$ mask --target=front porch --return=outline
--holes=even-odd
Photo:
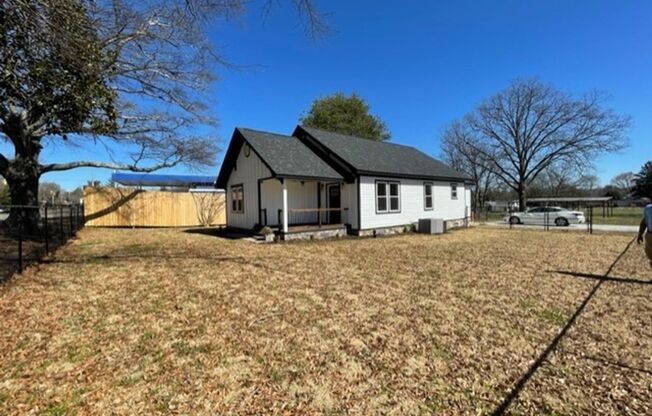
[[[288,227],[288,231],[284,232],[281,230],[277,231],[277,234],[281,240],[287,241],[292,240],[311,240],[316,239],[339,238],[347,236],[347,227],[343,224],[326,224],[320,225],[308,224],[306,225],[293,225]]]
[[[272,228],[281,240],[341,237],[346,235],[349,222],[349,215],[348,201],[344,201],[342,189],[346,184],[342,182],[301,179],[274,178],[260,181],[260,191],[261,199],[259,217],[260,224]]]

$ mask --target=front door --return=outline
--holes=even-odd
[[[340,185],[338,184],[336,185],[329,185],[327,189],[328,189],[328,200],[329,216],[328,216],[330,224],[341,224],[341,212],[339,209],[341,208]]]

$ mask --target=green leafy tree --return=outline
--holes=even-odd
[[[349,97],[340,92],[314,100],[309,110],[300,119],[300,123],[307,126],[378,141],[383,141],[390,139],[390,134],[384,121],[369,112],[369,106],[364,99],[353,92]]]
[[[634,180],[634,194],[638,197],[643,197],[652,198],[652,161],[647,161],[642,167],[639,173],[636,174]]]
[[[602,196],[607,197],[611,197],[615,199],[615,200],[619,200],[622,199],[625,194],[622,188],[611,184],[609,184],[604,187],[602,191]]]
[[[115,93],[106,84],[105,66],[109,57],[103,49],[82,2],[74,0],[51,1],[7,0],[0,5],[0,57],[2,70],[0,74],[0,139],[13,145],[15,157],[9,158],[0,153],[0,174],[6,179],[10,192],[12,205],[38,205],[38,181],[45,169],[38,161],[46,137],[58,137],[66,141],[67,135],[87,131],[99,134],[107,134],[116,131]],[[28,229],[36,228],[38,210],[29,210],[22,216]],[[21,218],[14,208],[5,224],[12,225]]]
[[[13,155],[0,154],[0,174],[8,183],[12,204],[17,206],[38,205],[39,178],[45,173],[85,167],[92,167],[147,172],[178,165],[207,166],[215,163],[216,139],[211,133],[215,120],[209,112],[210,90],[216,66],[226,63],[211,44],[205,29],[219,19],[227,19],[244,12],[249,3],[245,1],[169,0],[134,1],[112,0],[3,0],[0,4],[0,141],[14,148]],[[105,153],[99,160],[76,160],[69,162],[40,163],[40,155],[46,145],[79,148],[91,147],[98,153]],[[311,0],[292,1],[312,36],[325,29]],[[25,229],[34,230],[38,225],[38,210],[13,208],[4,226],[15,227],[20,221]],[[267,12],[276,3],[264,2]]]

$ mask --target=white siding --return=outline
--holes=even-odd
[[[379,228],[403,225],[417,222],[421,218],[439,218],[446,220],[461,219],[465,218],[465,208],[471,203],[463,182],[457,183],[457,199],[451,199],[451,182],[443,182],[424,180],[373,177],[363,176],[360,180],[361,229]],[[395,213],[376,213],[375,180],[400,181],[400,200],[401,212]],[[434,210],[424,210],[424,182],[432,182]]]
[[[343,223],[348,224],[354,229],[358,229],[357,190],[357,180],[353,183],[346,183],[342,185],[341,198],[342,198],[341,203],[343,210]]]
[[[311,181],[288,180],[288,204],[290,209],[312,209],[317,208],[317,182]],[[262,182],[261,187],[261,207],[267,211],[267,225],[278,225],[278,213],[282,206],[281,182],[277,179],[270,179]],[[298,213],[289,211],[289,224],[317,222],[317,213]]]
[[[280,181],[275,178],[266,180],[261,183],[261,208],[266,211],[267,221],[266,225],[274,226],[279,224],[278,217],[278,212],[282,207],[282,190]],[[261,218],[262,223],[265,224],[265,218]]]
[[[271,176],[271,172],[252,150],[248,158],[244,156],[244,145],[240,151],[236,163],[227,182],[226,196],[227,204],[226,208],[227,212],[227,225],[231,227],[250,229],[258,222],[258,179]],[[244,213],[236,213],[232,211],[232,203],[231,186],[243,184],[244,196]]]

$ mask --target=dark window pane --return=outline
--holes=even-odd
[[[377,184],[377,196],[385,196],[386,194],[386,184],[381,182],[380,182],[378,183]]]
[[[387,209],[387,199],[384,197],[379,197],[378,200],[378,210],[379,212],[386,211]]]
[[[231,207],[233,212],[243,212],[243,187],[241,186],[231,187]]]
[[[426,208],[432,208],[432,197],[430,196],[426,196],[425,202]]]
[[[425,195],[428,196],[432,195],[432,186],[430,184],[426,184],[425,187]]]
[[[390,210],[393,211],[398,211],[399,209],[399,198],[397,197],[391,197],[390,200]]]
[[[399,187],[397,183],[391,183],[390,186],[390,196],[398,196],[399,194]]]

